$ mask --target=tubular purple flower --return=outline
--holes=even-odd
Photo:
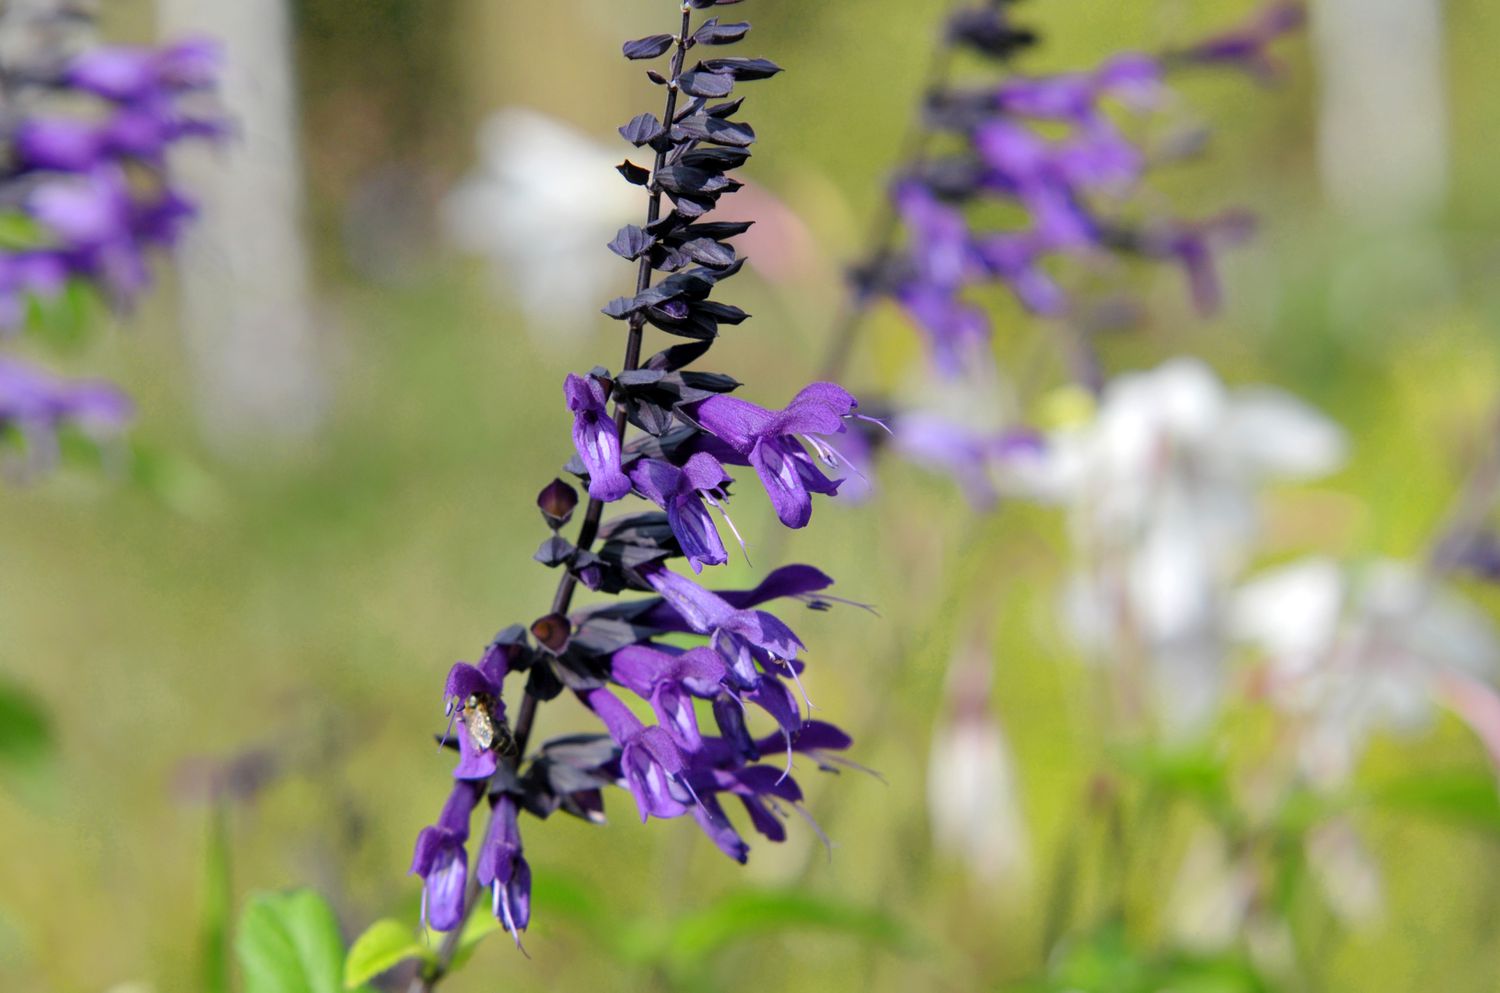
[[[476,879],[481,886],[491,888],[493,914],[519,946],[521,933],[527,929],[530,916],[531,870],[524,857],[515,801],[511,795],[502,792],[494,800],[489,827],[478,853],[476,865]]]
[[[678,655],[673,655],[646,644],[628,646],[614,654],[612,661],[612,675],[614,680],[649,701],[661,725],[684,751],[697,751],[702,742],[692,702],[692,697],[715,698],[726,675],[726,666],[718,654],[709,648],[699,647]]]
[[[735,397],[716,395],[696,403],[688,413],[703,429],[726,444],[755,469],[782,523],[791,528],[803,528],[811,519],[811,492],[831,495],[837,491],[838,483],[825,477],[814,464],[803,446],[804,440],[828,467],[842,464],[837,452],[821,436],[845,432],[844,418],[852,415],[858,403],[853,396],[834,383],[814,383],[803,389],[783,411],[771,411]]]
[[[719,694],[713,698],[712,709],[717,727],[736,758],[741,761],[754,761],[760,758],[762,753],[755,740],[749,732],[745,717],[745,705],[727,692]]]
[[[1238,244],[1248,239],[1254,231],[1255,221],[1252,215],[1242,211],[1230,211],[1201,222],[1163,222],[1148,226],[1140,235],[1139,246],[1142,253],[1150,257],[1177,262],[1186,276],[1194,303],[1201,314],[1208,315],[1218,311],[1222,301],[1222,294],[1215,257],[1218,247]]]
[[[64,70],[63,79],[66,84],[109,101],[124,103],[148,100],[163,92],[178,93],[212,87],[216,81],[222,60],[220,45],[211,39],[195,37],[163,48],[120,46],[102,46],[79,54]]]
[[[121,391],[107,382],[96,380],[67,381],[18,360],[0,358],[0,428],[16,430],[37,453],[37,458],[44,464],[50,461],[58,431],[70,426],[97,440],[119,433],[135,413],[133,405]]]
[[[748,862],[749,846],[731,824],[717,798],[710,793],[705,793],[700,796],[700,801],[693,810],[694,818],[703,831],[724,854],[740,864]]]
[[[711,636],[714,647],[728,664],[732,681],[741,688],[753,688],[762,678],[755,666],[756,662],[768,663],[774,659],[794,659],[803,645],[795,634],[775,616],[764,611],[734,608],[724,599],[658,564],[640,569],[646,580],[693,631]]]
[[[462,726],[457,736],[460,760],[453,773],[457,780],[486,780],[497,771],[498,758],[493,746],[498,742],[497,730],[505,727],[505,707],[501,697],[503,678],[505,674],[503,662],[487,656],[480,668],[459,661],[450,670],[444,693],[445,713]]]
[[[422,921],[437,931],[448,931],[457,926],[463,918],[467,872],[466,842],[468,838],[471,813],[479,801],[481,785],[460,780],[456,782],[436,824],[422,830],[417,837],[410,873],[423,877]]]
[[[621,748],[620,767],[627,787],[634,797],[643,823],[651,816],[667,819],[681,816],[689,808],[672,790],[672,783],[685,768],[684,759],[670,735],[659,726],[646,726],[608,689],[600,688],[586,693],[585,702],[601,719],[610,735]]]
[[[668,523],[694,572],[701,572],[703,565],[724,564],[728,558],[722,539],[704,504],[705,498],[721,506],[727,498],[723,486],[731,480],[719,462],[706,452],[699,452],[690,457],[681,469],[660,459],[641,459],[632,465],[628,475],[638,493],[666,510]]]
[[[569,374],[564,382],[568,407],[574,414],[573,436],[575,447],[589,475],[589,495],[595,499],[607,502],[619,500],[631,491],[631,483],[621,469],[621,443],[617,428],[606,407],[607,393],[598,377]]]
[[[96,126],[88,122],[66,117],[40,117],[22,121],[13,133],[14,151],[19,166],[32,170],[54,170],[70,172],[85,172],[97,165],[104,147],[103,138]]]
[[[0,252],[1,261],[46,257],[62,277],[33,280],[0,277],[0,327],[10,329],[23,321],[25,295],[53,296],[71,279],[100,288],[111,305],[127,307],[149,282],[145,253],[150,245],[171,245],[194,206],[172,187],[164,153],[185,138],[220,138],[227,130],[221,115],[208,103],[190,106],[215,85],[219,67],[218,46],[202,38],[163,48],[86,47],[76,54],[64,52],[66,31],[50,43],[60,51],[32,53],[38,67],[9,66],[18,93],[8,134],[13,202],[38,225],[38,244]]]
[[[1230,66],[1239,69],[1262,81],[1274,79],[1281,71],[1281,64],[1269,51],[1270,46],[1281,37],[1301,28],[1305,21],[1305,10],[1300,2],[1274,3],[1263,9],[1244,25],[1198,43],[1174,55],[1175,59],[1183,62]]]

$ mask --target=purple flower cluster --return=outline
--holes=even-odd
[[[0,172],[0,218],[9,234],[0,252],[0,332],[14,331],[25,323],[30,300],[54,298],[70,285],[90,287],[116,306],[127,306],[148,285],[147,251],[172,244],[195,208],[171,182],[166,163],[167,150],[183,139],[220,137],[226,126],[211,103],[219,62],[216,44],[199,39],[159,48],[93,45],[85,37],[92,24],[76,10],[21,4],[0,14],[0,32],[27,34],[35,43],[10,47],[25,54],[0,66],[6,89],[5,163]],[[49,450],[58,428],[69,423],[94,436],[118,428],[130,417],[130,404],[111,386],[94,382],[69,384],[12,359],[0,366],[0,420],[21,435],[33,452]]]
[[[218,46],[206,40],[191,40],[161,48],[100,46],[88,48],[54,66],[29,67],[18,101],[18,119],[10,131],[9,165],[3,181],[10,195],[4,198],[31,223],[29,245],[0,253],[0,327],[12,328],[23,322],[27,295],[51,296],[72,278],[97,287],[112,303],[123,306],[133,300],[150,281],[145,256],[150,248],[172,245],[194,210],[193,203],[170,183],[165,154],[176,143],[191,138],[217,138],[226,130],[222,117],[206,102],[215,85],[219,59]]]
[[[102,438],[115,432],[129,420],[133,409],[129,399],[111,383],[95,380],[67,381],[15,359],[0,358],[0,433],[18,435],[34,457],[44,458],[54,449],[57,432],[65,426],[72,426],[93,437]]]
[[[1167,101],[1166,73],[1195,65],[1234,65],[1263,78],[1276,68],[1266,50],[1275,39],[1301,22],[1301,7],[1282,2],[1243,27],[1187,49],[1158,56],[1133,53],[1114,56],[1092,71],[1030,76],[1009,74],[995,85],[942,88],[928,95],[925,126],[934,133],[954,133],[963,140],[960,152],[914,163],[894,182],[891,201],[907,237],[904,251],[882,254],[857,274],[861,294],[894,298],[923,331],[939,371],[952,374],[988,352],[989,319],[968,295],[977,284],[1005,284],[1024,308],[1040,316],[1063,316],[1071,301],[1047,264],[1056,257],[1087,258],[1108,252],[1125,252],[1182,266],[1199,309],[1212,311],[1220,299],[1213,254],[1248,235],[1249,220],[1238,211],[1196,222],[1160,217],[1142,222],[1126,220],[1125,203],[1142,182],[1149,165],[1147,153],[1127,136],[1120,119],[1157,113]],[[946,37],[951,44],[970,46],[1004,65],[1036,38],[1009,26],[1008,12],[994,6],[957,14]],[[1021,222],[1001,230],[971,222],[972,207],[998,202],[1018,208]],[[1013,39],[1001,47],[984,41],[999,35]]]
[[[665,113],[639,115],[619,129],[628,142],[655,154],[651,169],[626,160],[617,171],[647,194],[646,222],[622,228],[608,247],[637,266],[636,291],[602,310],[627,326],[626,359],[618,375],[600,367],[565,379],[576,456],[566,468],[585,483],[589,500],[575,541],[561,534],[578,508],[579,494],[560,479],[543,488],[537,502],[551,533],[535,557],[562,574],[550,614],[500,633],[477,665],[456,664],[445,687],[450,742],[459,752],[453,791],[440,819],[419,837],[411,870],[425,879],[425,918],[437,930],[457,929],[484,888],[498,920],[518,939],[530,919],[530,871],[522,852],[518,812],[544,818],[559,810],[593,822],[603,820],[605,786],[628,791],[642,819],[692,816],[721,851],[743,863],[750,847],[724,808],[737,799],[754,831],[775,842],[786,837],[783,821],[804,797],[791,769],[798,754],[832,770],[851,740],[835,726],[805,718],[803,641],[765,604],[792,599],[825,609],[830,578],[811,566],[784,566],[752,590],[715,590],[669,565],[680,557],[695,574],[730,559],[716,514],[744,546],[727,512],[734,467],[752,471],[780,521],[791,529],[809,524],[814,496],[834,494],[841,482],[827,474],[846,463],[837,446],[858,414],[856,399],[834,383],[812,383],[777,410],[728,395],[741,385],[729,376],[688,368],[709,351],[721,327],[743,322],[746,312],[711,297],[744,264],[729,241],[749,225],[705,220],[721,198],[741,187],[728,173],[748,160],[756,132],[738,117],[737,85],[781,71],[765,58],[706,57],[687,67],[689,50],[738,43],[750,26],[709,17],[694,26],[694,12],[729,0],[687,0],[678,32],[640,38],[623,46],[628,59],[653,60],[670,54],[670,69],[646,74],[665,91]],[[602,726],[604,732],[554,738],[527,752],[535,707],[567,692]],[[490,804],[490,825],[468,876],[469,820],[482,800]],[[684,340],[641,361],[641,342],[648,326]],[[641,596],[572,610],[578,586],[611,596],[636,590]],[[506,706],[505,687],[512,674],[525,685],[518,707]],[[605,521],[604,508],[630,497],[643,505]],[[442,959],[422,979],[429,989],[448,967]]]

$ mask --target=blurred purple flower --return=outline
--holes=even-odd
[[[1114,252],[1181,264],[1187,275],[1195,304],[1205,312],[1218,306],[1221,296],[1213,259],[1215,249],[1241,241],[1249,232],[1242,215],[1232,214],[1199,223],[1148,215],[1136,221],[1122,202],[1138,189],[1150,163],[1144,149],[1121,129],[1118,108],[1135,115],[1159,112],[1169,104],[1166,77],[1171,70],[1202,63],[1239,65],[1269,72],[1268,45],[1300,23],[1300,7],[1279,3],[1247,26],[1181,51],[1155,56],[1139,53],[1119,53],[1090,71],[1010,76],[989,86],[943,86],[928,95],[926,120],[932,132],[952,132],[962,140],[959,150],[940,156],[924,153],[908,164],[891,191],[891,205],[906,239],[899,251],[878,246],[868,264],[856,270],[861,296],[883,295],[897,302],[923,333],[934,365],[944,376],[955,377],[975,361],[987,360],[990,320],[967,296],[973,289],[995,281],[1008,287],[1023,307],[1035,314],[1057,318],[1071,310],[1067,295],[1043,264],[1052,256],[1065,256],[1088,262]],[[951,21],[947,43],[974,45],[1005,69],[1018,47],[1035,43],[1035,37],[996,47],[976,41],[965,11]],[[1023,217],[998,229],[975,209],[995,200],[1014,202]]]
[[[1281,71],[1281,64],[1269,51],[1270,46],[1283,36],[1300,29],[1305,21],[1305,9],[1301,2],[1273,3],[1261,10],[1242,26],[1212,37],[1172,55],[1171,59],[1189,63],[1230,66],[1241,70],[1262,81],[1274,79]]]
[[[60,71],[32,73],[17,100],[17,118],[10,133],[11,176],[22,211],[38,224],[37,244],[0,252],[0,261],[27,260],[47,259],[49,271],[46,279],[0,278],[0,327],[15,327],[23,320],[26,295],[53,296],[70,279],[96,286],[111,304],[127,308],[149,282],[145,253],[151,246],[171,246],[194,211],[193,204],[174,188],[164,160],[168,148],[185,139],[222,137],[228,130],[221,114],[213,105],[192,106],[215,87],[220,59],[217,43],[197,38],[162,48],[94,47],[66,59]]]
[[[134,406],[119,388],[100,380],[65,380],[17,359],[0,358],[0,431],[15,432],[27,445],[27,458],[31,468],[45,467],[55,459],[58,432],[72,427],[94,440],[102,440],[120,432],[133,416]]]

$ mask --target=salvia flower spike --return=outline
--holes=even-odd
[[[728,173],[747,162],[757,133],[740,117],[739,87],[781,72],[770,60],[720,54],[749,35],[750,25],[694,15],[726,0],[687,0],[676,33],[643,36],[622,46],[626,58],[651,64],[645,75],[665,90],[662,111],[634,116],[619,132],[638,152],[617,167],[624,181],[643,187],[647,205],[643,223],[624,226],[606,248],[637,266],[634,290],[602,307],[625,331],[624,357],[617,373],[601,367],[566,377],[562,399],[572,416],[575,456],[567,466],[589,494],[575,539],[561,533],[575,513],[577,490],[555,479],[536,498],[549,531],[535,558],[562,573],[552,603],[542,618],[502,630],[475,665],[454,665],[444,689],[445,744],[458,752],[452,795],[437,823],[421,832],[411,870],[424,879],[426,922],[449,935],[411,989],[430,991],[451,967],[464,921],[483,902],[518,942],[531,917],[529,868],[523,854],[521,814],[543,819],[558,811],[600,823],[608,786],[627,790],[641,819],[692,817],[717,848],[743,863],[751,848],[725,811],[725,797],[737,798],[753,831],[773,841],[783,840],[789,813],[801,813],[802,787],[791,773],[798,754],[829,770],[851,740],[834,726],[804,718],[802,640],[765,604],[797,599],[823,610],[833,601],[819,596],[833,581],[810,565],[780,568],[752,591],[722,590],[671,567],[680,558],[696,575],[730,557],[709,507],[726,519],[734,468],[757,482],[782,523],[793,529],[809,524],[813,496],[833,494],[840,485],[819,468],[840,465],[839,445],[858,409],[856,398],[832,383],[811,383],[779,410],[729,396],[741,384],[727,375],[690,368],[710,350],[720,331],[749,317],[714,294],[744,263],[731,241],[749,225],[708,219],[721,200],[741,187]],[[551,739],[532,749],[531,732],[538,706],[567,693],[600,730]],[[491,811],[469,875],[469,817],[483,799]],[[636,596],[576,610],[572,601],[579,584],[603,594]],[[643,359],[648,327],[683,341]],[[606,521],[605,506],[629,500],[633,506]],[[787,756],[781,764],[760,763],[765,754]],[[772,733],[756,738],[753,722]]]

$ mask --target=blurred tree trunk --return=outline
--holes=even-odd
[[[1448,103],[1444,73],[1443,0],[1317,0],[1311,6],[1321,90],[1319,116],[1319,161],[1325,188],[1334,204],[1363,223],[1422,224],[1441,207],[1447,191],[1449,160]]]
[[[201,32],[222,41],[227,55],[221,96],[235,132],[221,150],[184,156],[180,164],[188,190],[201,201],[202,215],[182,247],[179,265],[183,324],[191,360],[201,428],[214,446],[228,453],[296,448],[316,435],[326,410],[326,384],[310,298],[307,250],[301,226],[304,200],[288,10],[283,0],[157,0],[161,32],[166,38]]]

